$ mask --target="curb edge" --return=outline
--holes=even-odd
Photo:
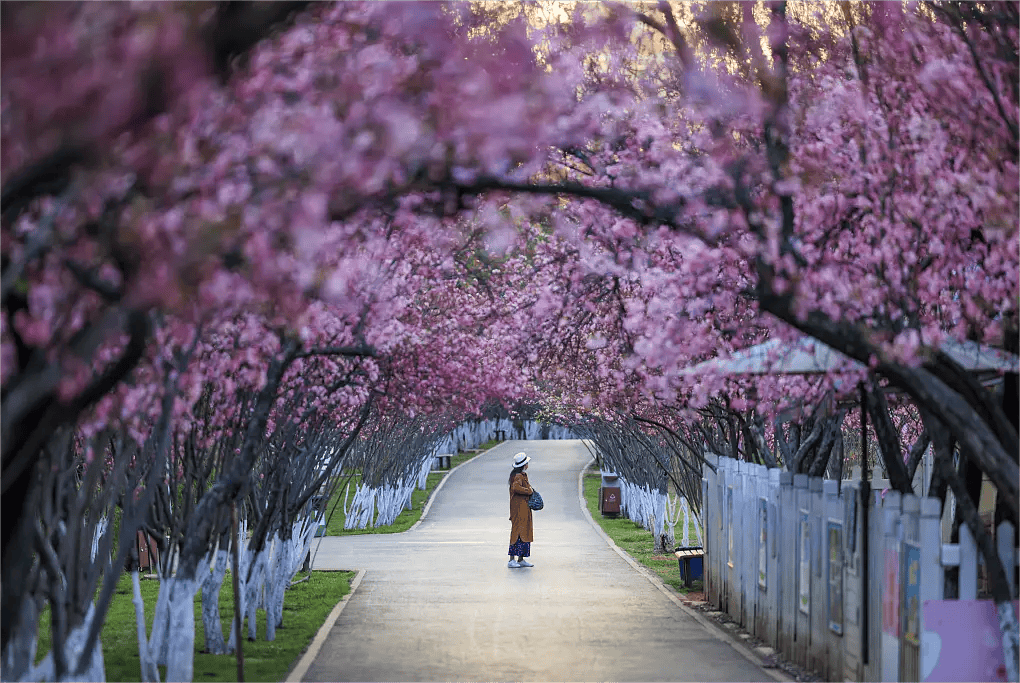
[[[350,585],[350,591],[337,603],[313,638],[310,644],[291,671],[287,674],[286,683],[300,683],[317,656],[329,633],[335,624],[347,603],[355,593],[367,571],[361,568],[357,573]]]

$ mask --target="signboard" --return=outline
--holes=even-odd
[[[920,587],[920,547],[913,543],[905,543],[903,557],[904,568],[903,587],[903,634],[905,640],[915,645],[920,645],[920,603],[919,599]]]
[[[834,633],[842,634],[843,630],[843,528],[841,521],[830,519],[827,524],[828,554],[828,603],[829,627]]]
[[[767,546],[768,542],[767,525],[767,500],[764,498],[760,498],[760,528],[759,551],[759,572],[758,583],[760,588],[765,590],[767,586],[766,572],[767,568],[767,559],[768,553]]]
[[[809,614],[810,610],[810,527],[808,511],[801,510],[800,521],[800,541],[799,608],[802,613]]]
[[[1007,674],[1001,634],[995,606],[992,600],[925,600],[922,606],[921,661],[921,681],[1007,681]],[[1020,606],[1014,601],[1014,610]]]

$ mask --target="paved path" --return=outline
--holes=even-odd
[[[454,471],[436,496],[427,518],[415,529],[402,534],[325,538],[315,558],[314,569],[367,569],[360,585],[350,598],[303,678],[307,681],[422,681],[465,680],[770,681],[775,679],[680,608],[606,544],[579,507],[577,476],[591,456],[580,441],[520,441],[503,443]],[[529,470],[531,482],[543,495],[546,509],[535,513],[534,568],[507,569],[509,514],[507,480],[513,455],[523,449],[533,457]]]

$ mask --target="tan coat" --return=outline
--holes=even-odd
[[[532,511],[527,504],[528,499],[533,492],[526,473],[521,473],[516,475],[510,488],[510,520],[512,524],[510,536],[510,544],[516,543],[518,536],[525,542],[533,542],[533,526]]]

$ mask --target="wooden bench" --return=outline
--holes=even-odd
[[[678,558],[679,571],[685,586],[689,589],[692,585],[693,577],[693,573],[691,565],[692,560],[699,560],[701,565],[703,576],[703,564],[704,552],[702,547],[679,547],[675,549],[674,555]]]
[[[439,454],[435,456],[434,465],[434,469],[439,470],[446,469],[450,469],[452,456],[451,454]]]

